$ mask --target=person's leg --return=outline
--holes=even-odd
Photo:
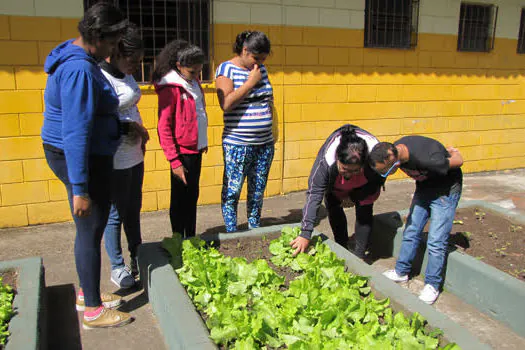
[[[327,208],[329,222],[334,236],[334,240],[340,245],[347,249],[348,249],[348,227],[346,215],[343,208],[342,208],[340,200],[331,193],[327,193],[324,199],[326,210]]]
[[[173,173],[170,168],[171,185],[171,189],[170,210],[169,212],[171,225],[172,227],[172,232],[176,232],[181,234],[184,237],[186,210],[186,206],[187,188],[185,184],[177,177]]]
[[[263,203],[264,195],[271,166],[274,154],[274,145],[255,146],[251,147],[253,154],[247,158],[254,158],[247,170],[247,215],[249,228],[256,228],[260,226],[260,221]]]
[[[356,217],[355,224],[355,241],[356,243],[354,251],[355,255],[362,259],[365,258],[365,254],[368,244],[370,233],[372,232],[373,218],[373,204],[365,205],[362,206],[356,203],[355,208]]]
[[[108,220],[106,227],[104,231],[104,238],[105,248],[111,263],[111,269],[113,270],[124,267],[124,260],[122,256],[121,239],[121,219],[115,203],[112,203]]]
[[[199,185],[202,161],[202,155],[200,154],[185,155],[185,162],[187,165],[186,181],[187,179],[187,193],[185,231],[185,237],[191,237],[195,236],[196,232],[197,205],[199,194]]]
[[[399,255],[396,264],[395,271],[400,276],[405,276],[410,273],[413,261],[415,257],[420,244],[422,236],[422,232],[428,220],[429,216],[430,204],[428,199],[427,199],[416,190],[412,202],[409,215],[405,227],[403,234],[403,238]]]
[[[460,192],[455,194],[445,195],[439,197],[431,201],[430,206],[430,225],[427,245],[428,255],[428,262],[425,274],[425,283],[431,285],[435,290],[439,290],[443,281],[443,271],[447,254],[449,236],[452,228],[455,215],[455,211],[460,198]]]
[[[128,243],[128,251],[129,251],[132,264],[136,257],[137,249],[142,242],[140,220],[140,215],[142,204],[142,189],[144,173],[144,164],[142,161],[140,164],[136,165],[130,169],[130,179],[128,189],[128,199],[127,203],[123,203],[123,216],[122,218],[126,236]]]
[[[101,242],[104,230],[108,219],[110,206],[110,189],[112,166],[112,157],[92,156],[89,161],[89,181],[88,185],[92,208],[90,216],[82,217],[73,216],[77,229],[77,233],[75,241],[75,258],[77,270],[84,295],[85,307],[97,307],[102,304],[100,293],[101,251]]]
[[[238,203],[245,177],[245,167],[247,148],[246,146],[223,144],[224,169],[223,178],[223,183],[221,197],[221,205],[224,222],[225,222],[226,232],[235,232],[237,229],[237,209]]]

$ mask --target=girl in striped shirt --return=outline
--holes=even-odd
[[[246,177],[248,182],[248,190],[247,207],[248,225],[250,229],[259,227],[264,193],[274,153],[274,139],[272,131],[272,120],[273,90],[268,77],[268,73],[263,63],[270,52],[270,41],[264,33],[256,31],[245,31],[237,35],[233,48],[236,55],[230,60],[219,65],[216,72],[216,83],[218,98],[224,114],[223,148],[224,164],[223,186],[221,200],[223,216],[227,232],[233,232],[237,230],[237,207],[243,183]]]

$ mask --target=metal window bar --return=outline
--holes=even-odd
[[[458,37],[457,50],[471,52],[489,52],[494,48],[494,44],[496,25],[497,21],[498,7],[494,5],[484,5],[478,4],[462,3],[460,10],[460,19],[458,31]]]
[[[122,10],[130,21],[138,25],[144,44],[144,58],[141,65],[141,70],[135,74],[136,81],[147,83],[150,79],[155,63],[156,57],[165,45],[173,39],[183,39],[201,47],[208,59],[203,68],[201,80],[205,81],[211,79],[211,66],[212,48],[211,44],[212,32],[212,0],[83,0],[85,9],[100,1],[112,2]]]
[[[402,48],[406,49],[415,47],[417,44],[417,37],[419,6],[419,0],[366,0],[365,7],[365,38],[364,47],[391,48]]]
[[[525,8],[521,8],[521,15],[519,32],[517,49],[517,53],[521,54],[525,53]]]

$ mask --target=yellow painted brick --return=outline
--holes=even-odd
[[[161,148],[159,141],[158,135],[154,130],[150,130],[149,135],[150,135],[150,139],[147,144],[147,150],[151,151],[154,150],[160,150]]]
[[[309,46],[335,46],[336,42],[337,30],[330,28],[308,27],[303,27],[303,44]],[[286,30],[289,28],[287,26]]]
[[[309,66],[306,66],[301,68],[302,85],[333,85],[335,82],[334,71],[334,67]]]
[[[300,66],[294,67],[289,66],[285,66],[283,69],[283,83],[286,85],[300,85],[302,80],[301,73],[301,68]]]
[[[215,44],[214,47],[214,61],[216,64],[220,64],[220,63],[228,60],[233,56],[232,49],[232,45],[230,44]]]
[[[334,74],[334,84],[358,84],[363,74],[363,67],[335,67]]]
[[[497,168],[498,170],[511,169],[522,168],[525,161],[525,157],[514,157],[512,158],[508,158],[496,159]]]
[[[312,159],[316,157],[322,145],[325,141],[325,138],[320,138],[322,139],[303,141],[298,142],[300,143],[299,149],[300,147],[299,158],[302,159]],[[335,127],[334,129],[331,131],[335,131]],[[343,123],[342,121],[341,126]]]
[[[169,209],[170,207],[171,195],[171,191],[169,190],[165,190],[167,191],[156,191],[157,197],[158,210]]]
[[[216,23],[213,27],[214,31],[214,43],[219,44],[230,44],[230,45],[234,42],[235,38],[235,34],[232,33],[232,28],[231,24],[220,24]]]
[[[347,88],[344,86],[334,85],[336,86],[321,86],[317,87],[316,92],[316,101],[319,103],[330,103],[347,102]]]
[[[274,161],[271,166],[271,167],[268,179],[269,178],[271,180],[276,180],[281,178],[282,174],[282,162],[280,161]]]
[[[20,135],[19,120],[18,115],[16,114],[0,114],[0,137],[3,137],[16,136]]]
[[[161,170],[156,168],[156,152],[158,151],[149,151],[147,150],[144,156],[144,167],[145,172],[146,172],[157,170]]]
[[[158,98],[155,92],[151,92],[145,93],[143,90],[143,93],[138,105],[139,109],[150,108],[157,108],[158,106]]]
[[[45,202],[49,200],[49,195],[48,186],[46,181],[40,181],[38,182],[33,182],[9,184],[5,184],[1,185],[2,205],[6,206],[24,204]]]
[[[363,52],[364,52],[362,48],[352,48],[348,50],[348,59],[349,65],[354,66],[362,66],[364,57],[363,56]]]
[[[378,66],[395,67],[405,67],[405,50],[382,50],[378,56]]]
[[[220,185],[216,185],[212,186],[204,186],[200,188],[200,191],[198,204],[200,205],[211,204],[220,203],[221,197],[221,192],[222,186]]]
[[[32,181],[51,180],[56,179],[56,177],[50,168],[45,159],[33,159],[29,160],[23,160],[24,181],[29,182],[27,181]]]
[[[208,122],[210,126],[215,126],[219,125],[222,126],[223,124],[223,112],[219,105],[215,106],[207,106],[206,109],[207,114],[208,118]]]
[[[42,112],[42,98],[41,91],[0,91],[0,113],[13,113],[36,112]]]
[[[377,96],[377,87],[373,85],[356,85],[352,86],[348,86],[348,102],[368,102],[375,101]]]
[[[285,61],[286,65],[314,65],[318,64],[318,49],[315,47],[295,47],[291,46],[285,48]]]
[[[432,63],[432,67],[447,68],[453,68],[456,66],[455,57],[457,53],[443,52],[432,52],[432,56],[431,59]]]
[[[49,192],[50,200],[52,201],[67,200],[67,193],[65,185],[59,180],[49,180],[48,183]]]
[[[60,21],[60,40],[64,41],[70,39],[78,37],[79,35],[78,28],[77,30],[79,19],[73,18],[61,18]],[[48,40],[50,39],[46,39],[44,40]]]
[[[0,184],[7,183],[17,183],[23,181],[23,177],[22,162],[20,161],[4,161],[0,163]]]
[[[170,164],[163,152],[162,150],[156,150],[158,151],[153,151],[150,153],[154,153],[155,157],[155,169],[158,170],[166,170],[170,169]]]
[[[283,43],[283,32],[286,30],[280,25],[269,25],[267,35],[273,45],[282,45]]]
[[[0,207],[0,228],[28,226],[27,209],[25,205],[20,206],[6,206]]]
[[[417,69],[419,62],[419,52],[415,50],[408,50],[410,51],[405,51],[404,56],[404,66],[412,69],[417,70]]]
[[[222,185],[223,181],[223,177],[224,167],[222,166],[216,166],[214,167],[215,173],[215,185]]]
[[[283,102],[283,93],[284,93],[282,85],[276,85],[274,86],[273,87],[274,106],[274,107],[282,104]]]
[[[210,186],[215,185],[215,167],[202,167],[201,170],[200,185],[203,186]]]
[[[382,53],[384,51],[380,51],[377,49],[369,49],[365,48],[363,51],[363,64],[366,66],[371,66],[375,67],[378,66],[379,61],[379,57]]]
[[[29,225],[52,223],[68,221],[72,220],[69,204],[67,200],[66,201],[52,202],[35,204],[31,204],[27,205]]]
[[[319,64],[325,66],[343,66],[348,65],[349,61],[349,54],[348,49],[344,48],[324,48],[322,46],[319,50]]]
[[[302,109],[300,104],[285,104],[284,107],[284,121],[287,122],[296,122],[301,121],[301,111]]]
[[[144,180],[143,191],[146,192],[162,190],[166,190],[170,188],[170,173],[167,171],[153,171],[145,173]]]
[[[16,88],[15,81],[15,77],[13,67],[2,66],[1,68],[0,66],[0,90],[13,90]]]
[[[482,144],[480,141],[480,137],[479,133],[473,133],[468,131],[466,132],[457,132],[439,133],[435,133],[424,135],[422,136],[427,136],[436,139],[446,146],[452,146],[456,147],[471,146]]]
[[[303,191],[307,189],[308,187],[308,177],[299,177],[301,178],[297,178],[297,183],[298,189]]]
[[[295,86],[297,85],[292,86],[284,85],[284,104],[293,103],[312,103],[317,100],[318,86]]]
[[[143,123],[143,124],[148,130],[151,129],[156,129],[158,120],[157,109],[151,108],[142,108],[139,110]],[[153,130],[154,133],[157,130]]]
[[[379,101],[402,101],[403,99],[403,93],[404,87],[401,85],[380,85],[375,88],[377,89],[376,96],[376,100]]]
[[[385,135],[400,135],[401,127],[400,120],[392,119],[381,119],[379,120],[366,120],[360,121],[360,127],[361,127],[370,132],[374,135],[378,137]]]
[[[295,159],[299,159],[300,149],[300,144],[297,140],[292,142],[285,142],[284,150],[285,152],[284,157],[285,161]]]
[[[143,193],[142,202],[142,210],[143,212],[148,211],[154,211],[158,209],[157,202],[157,193],[155,192],[145,192]]]
[[[15,137],[13,138],[0,138],[0,161],[5,160],[15,160],[35,158],[40,158],[44,157],[42,146],[42,141],[40,137]]]
[[[446,131],[446,126],[444,122],[439,118],[413,118],[409,119],[402,119],[402,127],[401,134],[417,134],[439,132]]]
[[[418,105],[410,102],[378,102],[368,107],[371,108],[370,113],[375,116],[381,118],[402,118],[421,117],[417,108]],[[367,104],[361,104],[363,108],[367,108]],[[365,113],[364,111],[360,113]]]
[[[308,176],[310,172],[314,159],[313,158],[309,159],[288,160],[284,165],[284,179],[288,178],[304,176]]]
[[[285,48],[282,46],[276,46],[272,45],[272,47],[271,52],[266,61],[265,64],[267,67],[271,67],[272,65],[276,66],[284,64],[285,60],[284,61],[285,53]]]
[[[284,180],[283,178],[282,187],[283,193],[288,193],[298,191],[298,189],[297,178],[285,178]]]
[[[0,41],[0,52],[5,53],[0,56],[0,65],[33,65],[38,64],[38,55],[37,42],[31,41]]]
[[[447,126],[447,130],[450,131],[457,131],[472,130],[472,127],[474,123],[474,118],[472,117],[450,117],[448,118],[444,118],[444,122],[443,124]]]
[[[309,123],[304,122],[300,123],[286,123],[284,130],[284,139],[288,141],[302,140],[306,140],[311,139],[313,133],[315,129],[315,123]]]
[[[292,45],[298,45],[302,43],[303,33],[303,28],[301,27],[288,26],[284,28],[283,29],[283,44],[287,46]]]
[[[9,16],[5,15],[0,15],[0,39],[4,39],[8,40],[10,39],[9,20]]]
[[[19,115],[20,123],[20,134],[23,136],[36,136],[41,134],[41,130],[43,123],[44,118],[42,113],[25,113]]]
[[[279,180],[272,180],[268,181],[265,193],[265,197],[280,195],[282,190],[282,182]]]
[[[10,19],[11,40],[61,40],[60,29],[60,19],[49,17],[32,17],[12,16]]]

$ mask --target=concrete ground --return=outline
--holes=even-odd
[[[0,230],[0,261],[33,256],[42,256],[46,272],[48,325],[47,340],[49,349],[165,349],[163,338],[147,300],[142,290],[137,289],[130,292],[117,291],[126,301],[121,310],[131,312],[136,319],[132,324],[121,328],[84,331],[80,324],[80,315],[74,309],[75,292],[78,287],[73,254],[74,226],[71,222],[29,227]],[[475,199],[489,201],[507,208],[525,212],[525,169],[522,170],[466,175],[463,193],[463,200]],[[525,349],[525,340],[497,322],[490,319],[451,295],[444,294],[436,304],[437,308],[465,326],[495,348],[504,349]],[[300,222],[305,196],[304,191],[267,199],[264,204],[262,225],[269,225]],[[414,186],[413,181],[389,181],[375,207],[376,214],[409,208]],[[142,214],[143,238],[145,242],[157,241],[171,234],[167,211]],[[199,207],[197,228],[200,233],[222,232],[223,228],[220,207],[215,205]],[[109,280],[109,261],[103,253],[103,260],[101,288],[115,293],[116,288]],[[317,229],[330,237],[331,233],[325,212],[320,210],[321,219]],[[382,270],[394,264],[392,259],[378,260],[372,265]],[[246,226],[245,207],[244,202],[239,206],[240,224]],[[409,288],[415,292],[421,288],[419,281],[414,280]],[[353,228],[354,216],[351,209],[348,217],[349,225]]]

